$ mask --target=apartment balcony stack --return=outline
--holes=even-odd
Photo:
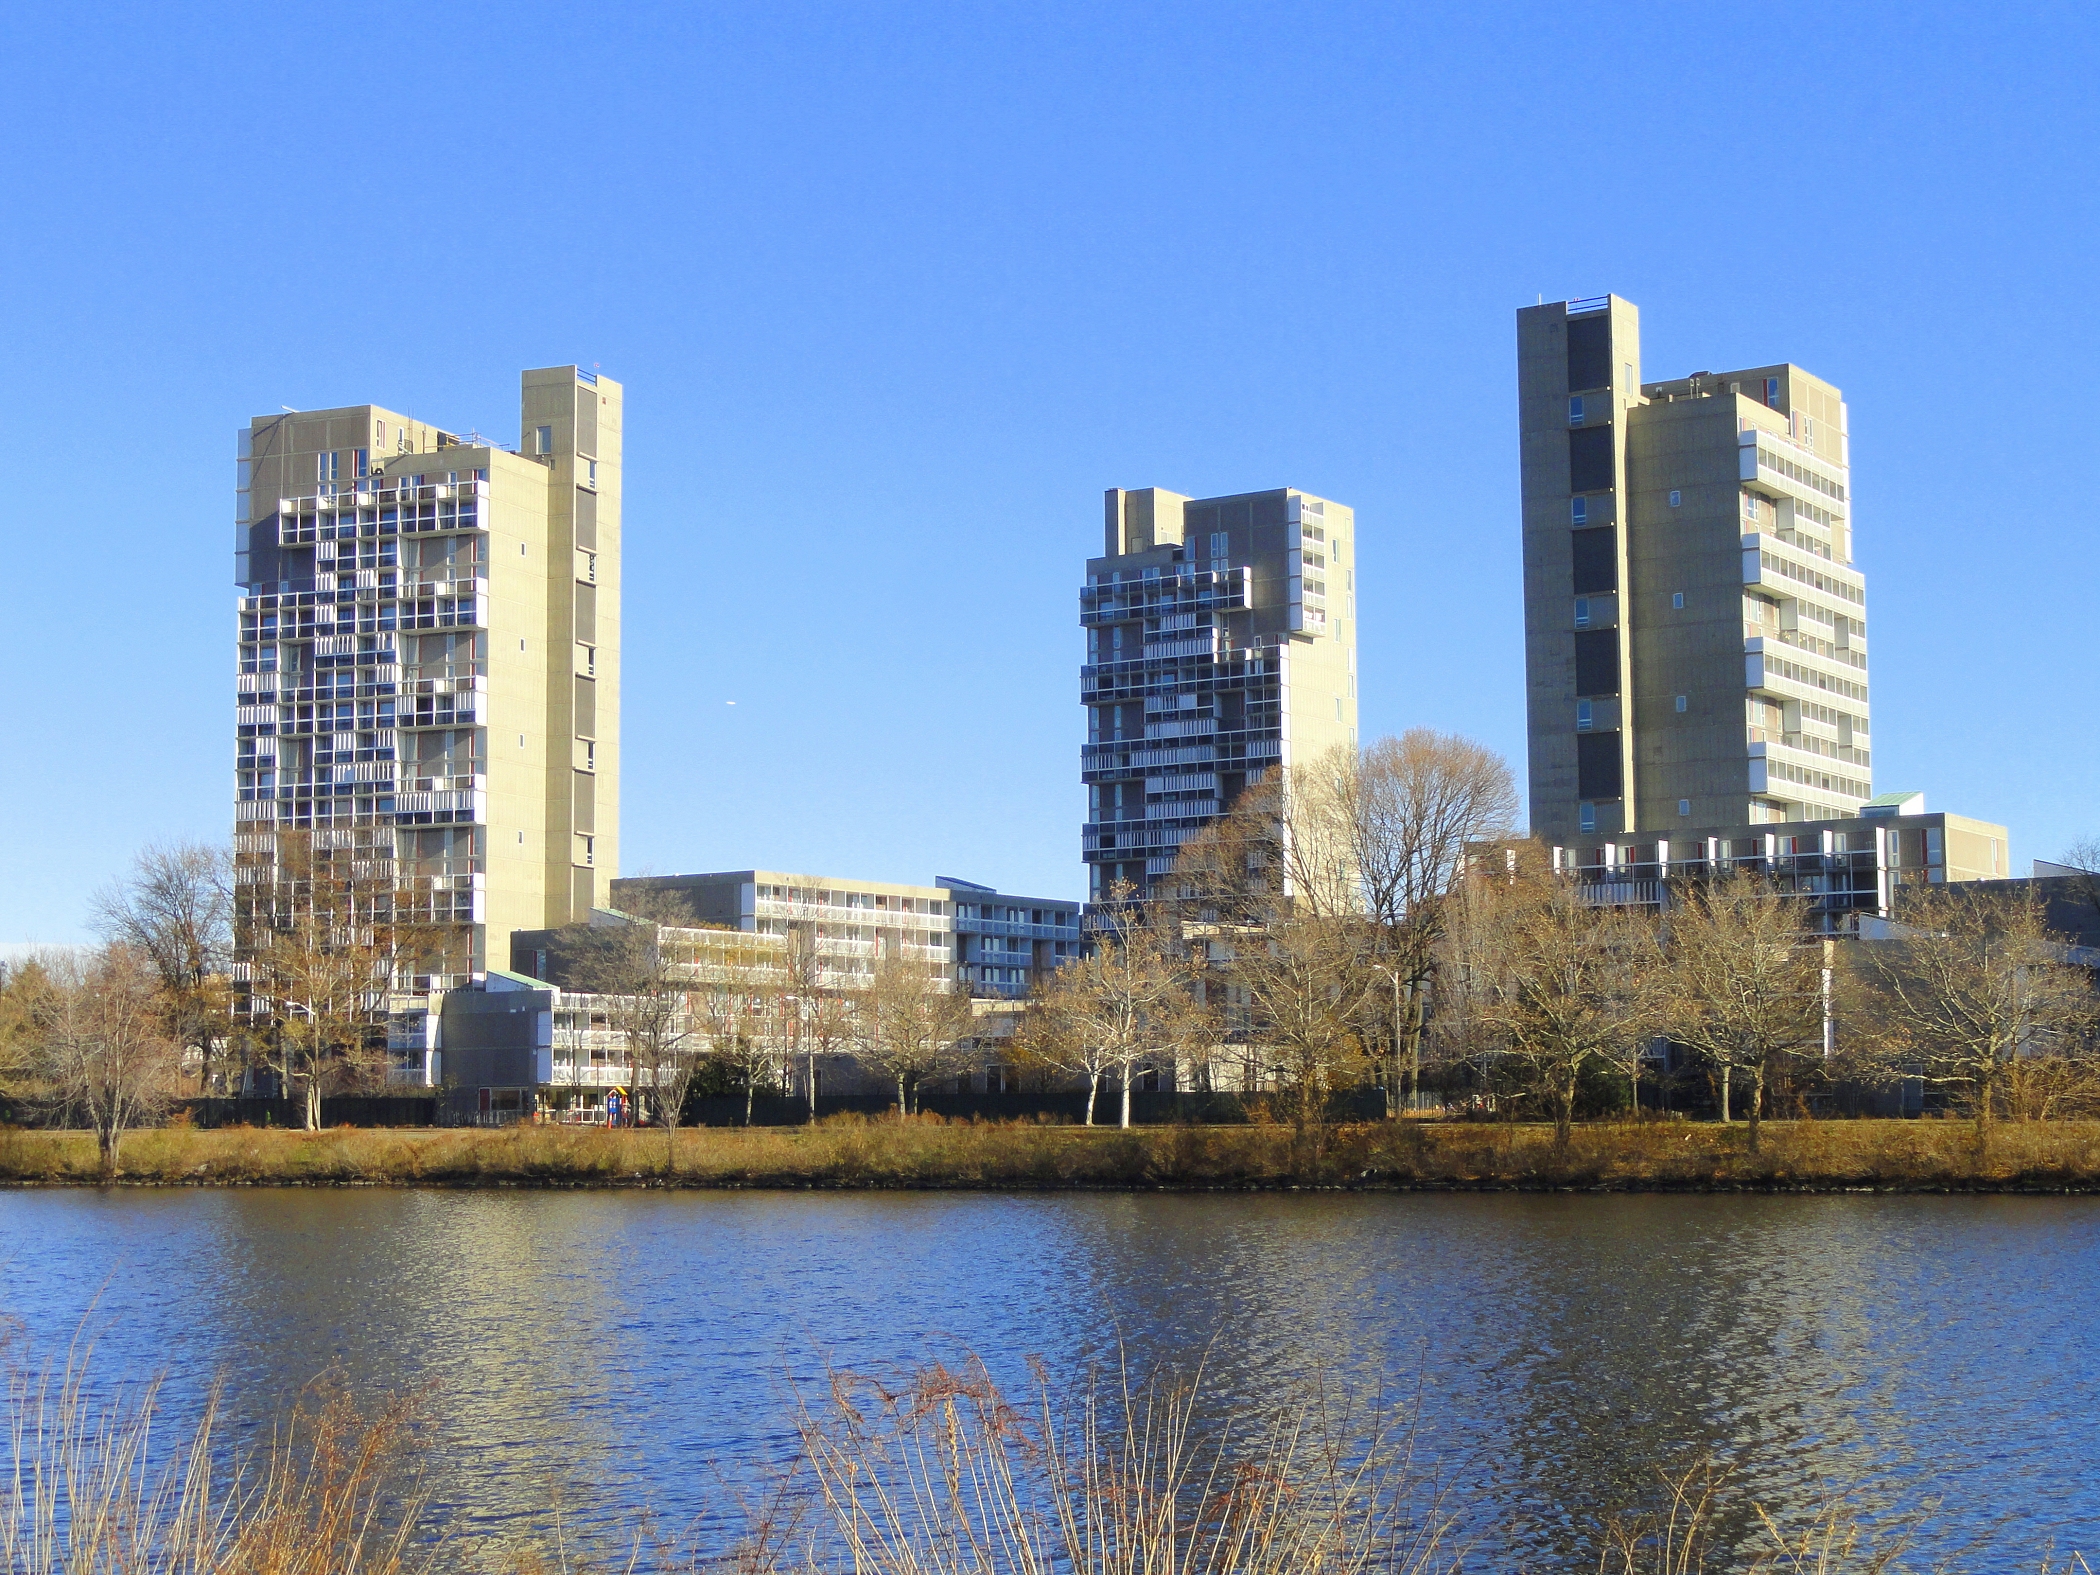
[[[512,930],[564,924],[602,903],[618,864],[619,638],[622,388],[593,371],[563,365],[522,374],[519,441],[508,444],[366,405],[256,417],[239,435],[235,552],[237,619],[235,844],[244,913],[282,881],[288,836],[391,895],[397,913],[438,937],[431,971],[397,979],[390,1020],[397,1082],[430,1083],[443,993],[485,986]]]
[[[1092,904],[1103,904],[1120,888],[1143,900],[1173,864],[1182,843],[1220,816],[1242,789],[1271,772],[1357,742],[1354,512],[1346,506],[1289,488],[1199,500],[1154,488],[1106,492],[1104,556],[1090,560],[1079,603],[1087,653],[1080,684],[1087,729],[1080,765],[1089,807],[1081,838]]]

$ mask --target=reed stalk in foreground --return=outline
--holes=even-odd
[[[893,1389],[856,1375],[835,1377],[827,1408],[803,1415],[801,1435],[840,1567],[884,1575],[1035,1575],[1039,1572],[1173,1572],[1177,1575],[1413,1575],[1447,1567],[1441,1549],[1445,1528],[1432,1495],[1422,1507],[1402,1443],[1387,1428],[1354,1437],[1349,1417],[1317,1402],[1214,1431],[1198,1426],[1198,1385],[1120,1380],[1104,1394],[1093,1387],[1062,1398],[1042,1374],[1026,1411],[1009,1403],[978,1360],[926,1366]],[[824,1558],[821,1533],[811,1550]]]
[[[98,1401],[88,1387],[90,1345],[76,1339],[63,1367],[11,1374],[7,1394],[10,1453],[8,1477],[0,1487],[0,1570],[7,1575],[399,1575],[440,1566],[423,1529],[425,1501],[408,1474],[408,1409],[396,1401],[367,1416],[341,1391],[317,1391],[292,1410],[265,1442],[247,1451],[230,1451],[220,1439],[221,1397],[215,1388],[189,1434],[167,1449],[155,1437],[160,1409],[159,1379]]]
[[[547,1551],[538,1557],[444,1537],[414,1468],[409,1409],[398,1401],[368,1412],[339,1390],[317,1390],[253,1449],[224,1446],[218,1395],[171,1448],[156,1437],[157,1383],[96,1400],[88,1383],[88,1347],[77,1341],[62,1368],[17,1375],[6,1389],[12,1467],[0,1489],[0,1575],[408,1575],[471,1568],[527,1575],[1253,1575],[1456,1575],[1483,1567],[1456,1543],[1449,1506],[1413,1469],[1406,1431],[1343,1405],[1317,1387],[1296,1402],[1213,1423],[1198,1384],[1130,1378],[1060,1389],[1038,1368],[1029,1400],[1010,1404],[979,1360],[925,1365],[891,1382],[844,1373],[800,1417],[802,1457],[770,1497],[734,1516],[735,1543],[706,1552],[631,1539],[623,1553],[581,1552],[558,1515],[534,1532]],[[1598,1575],[1692,1575],[1729,1568],[1757,1575],[1902,1575],[1917,1516],[1891,1531],[1870,1529],[1842,1496],[1805,1521],[1782,1524],[1757,1504],[1747,1506],[1755,1547],[1739,1544],[1746,1508],[1724,1474],[1703,1468],[1668,1478],[1657,1509],[1595,1528]],[[2028,1563],[2040,1575],[2093,1575],[2084,1559]],[[1981,1565],[1933,1564],[1931,1570],[2009,1567],[1995,1551]]]

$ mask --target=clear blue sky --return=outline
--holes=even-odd
[[[1642,306],[1650,376],[1790,359],[1841,385],[1850,399],[1859,551],[1870,585],[1877,784],[2012,826],[2018,868],[2100,828],[2100,576],[2093,547],[2098,11],[2074,6],[1184,6],[230,7],[211,4],[9,7],[0,28],[0,344],[7,371],[0,448],[7,673],[0,940],[75,938],[87,895],[149,838],[224,835],[231,811],[234,430],[253,413],[373,400],[456,426],[514,435],[518,369],[576,359],[628,387],[624,863],[631,873],[762,865],[910,880],[949,872],[1042,894],[1080,894],[1076,589],[1109,485],[1217,493],[1292,484],[1353,504],[1360,523],[1363,724],[1368,734],[1426,723],[1523,755],[1512,312],[1522,303],[1615,291]]]

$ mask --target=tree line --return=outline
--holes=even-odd
[[[1268,1097],[1301,1124],[1323,1121],[1340,1093],[1380,1089],[1389,1117],[1422,1106],[1551,1120],[1562,1143],[1583,1114],[1688,1092],[1725,1121],[1746,1119],[1752,1148],[1768,1115],[1801,1113],[1828,1094],[1902,1085],[1978,1122],[2100,1113],[2100,1004],[2091,957],[2051,930],[2035,889],[1909,888],[1876,939],[1821,935],[1802,899],[1756,868],[1670,881],[1661,907],[1600,902],[1539,845],[1515,836],[1518,802],[1508,764],[1471,740],[1420,729],[1265,778],[1181,849],[1173,871],[1152,892],[1111,891],[1085,954],[1040,980],[1009,1032],[976,1010],[948,967],[892,948],[842,983],[808,936],[709,931],[661,896],[635,896],[626,925],[580,928],[575,981],[598,996],[630,1077],[673,1132],[696,1085],[755,1094],[800,1083],[814,1120],[819,1066],[843,1054],[893,1086],[905,1111],[929,1085],[993,1057],[1026,1082],[1085,1090],[1088,1123],[1106,1090],[1125,1125],[1140,1080]],[[125,1131],[160,1119],[179,1098],[226,1096],[264,1072],[317,1124],[323,1095],[386,1085],[386,997],[411,976],[461,970],[456,937],[398,886],[385,860],[288,836],[266,860],[197,844],[149,849],[92,906],[99,944],[17,961],[0,980],[0,1097],[13,1114],[91,1129],[111,1170]],[[2070,854],[2075,886],[2100,913],[2100,844]]]
[[[1513,831],[1518,801],[1507,763],[1471,740],[1420,730],[1272,775],[1181,848],[1173,872],[1143,899],[1121,890],[1088,959],[1051,979],[1032,1003],[1018,1039],[1022,1052],[1091,1086],[1109,1077],[1127,1092],[1139,1067],[1172,1066],[1196,1084],[1273,1094],[1299,1122],[1317,1121],[1341,1090],[1378,1086],[1392,1115],[1421,1103],[1426,1078],[1446,1108],[1550,1118],[1562,1145],[1582,1111],[1614,1105],[1638,1112],[1673,1088],[1707,1100],[1723,1121],[1745,1118],[1753,1150],[1767,1115],[1905,1083],[1979,1122],[2100,1112],[2100,1001],[2093,958],[2050,929],[2036,891],[1906,887],[1891,921],[1867,939],[1821,934],[1806,897],[1754,866],[1669,881],[1661,905],[1614,904]],[[2073,868],[2100,871],[2100,848],[2073,852]],[[2100,875],[2086,875],[2081,890],[2100,912]]]

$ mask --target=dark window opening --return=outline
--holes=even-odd
[[[1579,696],[1610,695],[1619,693],[1619,660],[1618,629],[1578,631],[1575,635],[1576,691]]]
[[[1619,731],[1589,733],[1578,736],[1578,797],[1584,800],[1613,799],[1622,797],[1622,771]]]

